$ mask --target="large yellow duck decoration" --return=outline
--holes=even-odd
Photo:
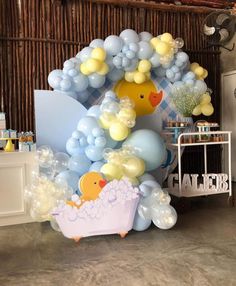
[[[163,97],[163,92],[162,90],[158,92],[157,88],[153,82],[151,79],[140,84],[138,84],[134,82],[129,82],[124,79],[122,79],[115,85],[114,90],[118,97],[120,98],[128,96],[134,103],[135,105],[135,109],[137,116],[145,115],[153,113],[158,105],[160,104]]]

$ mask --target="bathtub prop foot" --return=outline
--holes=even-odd
[[[74,241],[78,243],[79,243],[79,242],[82,237],[80,236],[75,236],[77,237],[73,237]]]
[[[119,233],[119,234],[121,238],[125,238],[128,233],[129,232],[123,232]]]

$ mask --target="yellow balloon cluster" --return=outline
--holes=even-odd
[[[160,55],[161,57],[160,59],[162,63],[168,62],[173,57],[175,46],[175,42],[171,34],[169,33],[165,33],[157,37],[155,37],[150,40],[150,42],[153,48],[155,49],[156,53]]]
[[[130,132],[130,128],[131,128],[135,125],[136,113],[134,109],[134,107],[130,99],[128,97],[126,98],[122,98],[120,101],[119,105],[119,109],[116,113],[112,113],[107,111],[102,112],[102,113],[99,119],[100,119],[100,124],[104,129],[108,129],[111,138],[116,141],[122,141],[127,138]]]
[[[105,62],[106,55],[106,51],[102,48],[98,47],[99,48],[94,48],[92,52],[91,53],[91,58],[90,58],[80,65],[80,69],[81,73],[85,75],[89,75],[93,73],[97,73],[101,75],[105,75],[109,72],[109,68],[107,64]]]
[[[133,155],[132,151],[126,148],[123,148],[119,150],[113,150],[105,154],[104,158],[108,161],[102,167],[100,171],[104,174],[107,180],[120,179],[124,177],[128,177],[130,181],[135,184],[138,183],[137,177],[141,176],[144,173],[145,169],[145,164],[143,160]]]
[[[200,104],[197,105],[194,109],[192,113],[193,115],[197,116],[201,114],[206,115],[204,116],[209,116],[213,114],[214,110],[213,106],[211,102],[211,97],[209,93],[210,92],[207,92],[203,94],[200,99]]]
[[[139,62],[137,70],[130,72],[126,72],[125,75],[125,80],[129,82],[134,82],[138,84],[141,84],[150,79],[150,71],[152,66],[150,61],[144,59],[144,60],[139,61]]]
[[[197,79],[200,80],[204,80],[208,75],[208,71],[199,65],[199,64],[195,62],[193,63],[192,63],[190,67],[191,71],[195,74]]]

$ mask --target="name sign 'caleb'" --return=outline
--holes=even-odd
[[[181,184],[181,190],[186,191],[191,191],[202,192],[206,191],[219,192],[227,191],[228,189],[228,175],[223,173],[219,173],[221,174],[204,174],[200,176],[203,178],[200,178],[198,174],[184,174]],[[173,189],[179,189],[179,181],[178,174],[171,174],[168,178],[168,188]],[[198,180],[199,182],[200,180],[201,179],[202,183],[198,184]]]

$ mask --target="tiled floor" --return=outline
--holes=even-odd
[[[47,223],[41,224],[37,223],[5,227],[0,227],[0,286],[57,285],[70,286],[77,285],[81,286],[106,285],[136,286],[143,285],[162,285],[166,286],[179,285],[194,285],[198,286],[217,285],[223,286],[236,285],[236,208],[230,208],[225,204],[226,198],[223,194],[218,196],[202,198],[193,202],[191,209],[180,215],[176,226],[172,230],[162,231],[153,227],[144,232],[132,232],[123,240],[117,235],[84,238],[77,244],[51,229]]]

